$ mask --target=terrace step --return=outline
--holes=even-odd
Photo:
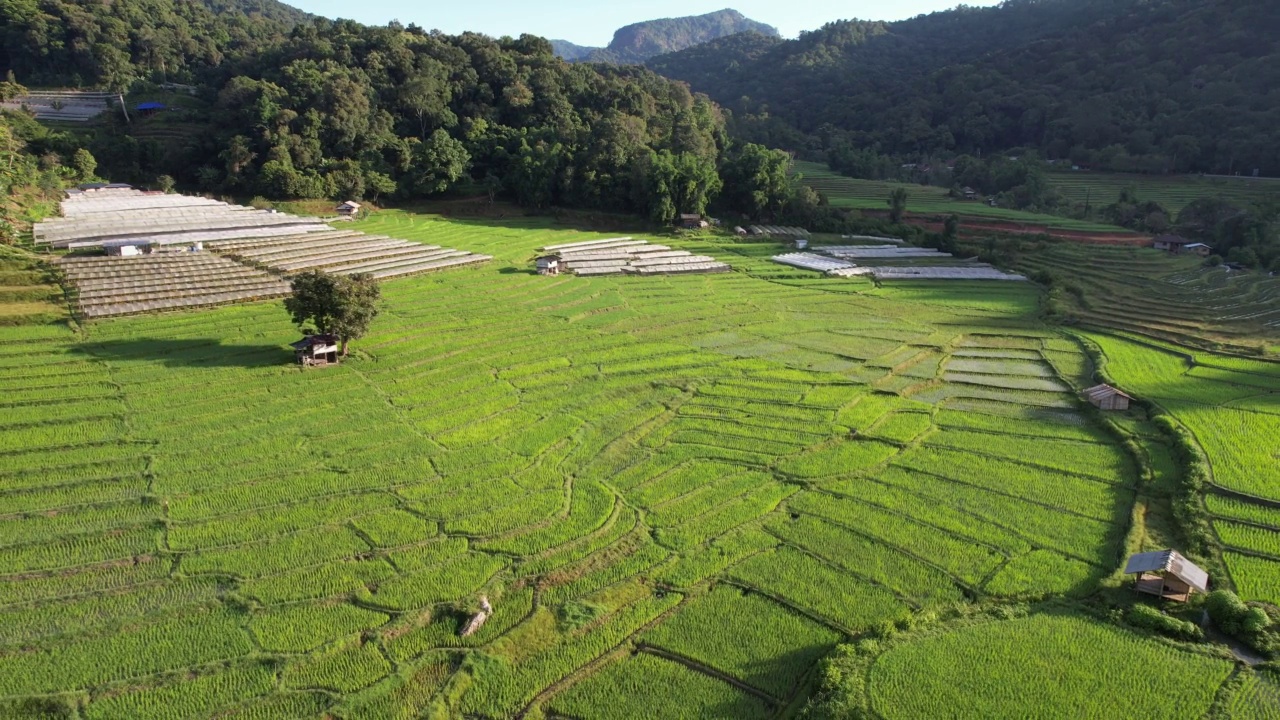
[[[331,237],[315,242],[308,241],[306,237],[288,243],[288,245],[275,245],[268,247],[249,247],[234,252],[238,258],[260,261],[258,263],[272,263],[276,260],[300,260],[308,254],[322,254],[326,251],[332,251],[352,249],[352,247],[375,246],[379,243],[398,242],[382,236],[364,236],[364,234],[354,234],[348,237]]]
[[[413,254],[405,257],[377,258],[367,261],[332,268],[327,271],[341,274],[352,274],[364,272],[374,272],[402,265],[426,262],[470,255],[467,251],[447,249],[443,249],[429,252],[417,251]]]
[[[493,256],[473,254],[469,253],[461,257],[419,264],[401,266],[374,272],[373,276],[378,279],[383,279],[444,269],[482,263],[491,260]]]

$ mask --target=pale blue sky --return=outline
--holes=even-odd
[[[631,23],[658,18],[700,14],[731,7],[756,20],[777,26],[784,36],[793,37],[803,30],[813,30],[832,20],[856,18],[880,20],[895,20],[956,6],[960,0],[722,0],[648,0],[644,2],[606,2],[602,0],[459,0],[416,2],[409,0],[361,0],[357,2],[333,0],[284,0],[302,9],[322,16],[350,18],[367,24],[383,25],[393,19],[452,34],[470,30],[496,36],[529,33],[591,46],[607,45],[615,29]],[[997,4],[993,0],[969,0],[966,4],[977,7]]]

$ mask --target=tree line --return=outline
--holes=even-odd
[[[107,115],[93,137],[32,138],[33,152],[69,155],[77,141],[89,148],[106,177],[143,184],[168,175],[182,188],[240,196],[273,198],[412,199],[450,191],[507,196],[528,207],[566,206],[642,214],[662,223],[713,207],[760,217],[785,207],[794,192],[785,180],[786,155],[730,139],[724,114],[710,99],[642,67],[569,64],[555,57],[549,42],[533,36],[494,38],[472,33],[452,36],[394,23],[381,27],[317,18],[291,24],[282,18],[213,13],[199,5],[171,0],[118,0],[108,4],[42,0],[0,0],[0,35],[5,42],[3,69],[19,82],[149,89],[174,81],[195,86],[194,108],[177,111],[193,131],[181,142],[136,138],[122,116]]]

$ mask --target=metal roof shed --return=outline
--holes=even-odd
[[[1126,575],[1137,575],[1135,582],[1135,591],[1185,603],[1194,592],[1207,592],[1208,574],[1175,550],[1168,549],[1135,554],[1129,558],[1124,571]]]
[[[1104,410],[1114,410],[1123,411],[1128,409],[1133,398],[1116,388],[1104,384],[1092,387],[1083,391],[1083,396],[1094,406]]]

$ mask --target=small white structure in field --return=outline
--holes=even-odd
[[[117,240],[102,243],[102,246],[108,256],[121,257],[136,257],[150,252],[150,243],[146,241]]]
[[[560,274],[561,266],[561,258],[557,255],[548,255],[537,258],[536,262],[537,274],[551,276]]]
[[[339,215],[351,217],[355,216],[361,208],[361,204],[353,201],[345,201],[337,206],[335,210]]]

